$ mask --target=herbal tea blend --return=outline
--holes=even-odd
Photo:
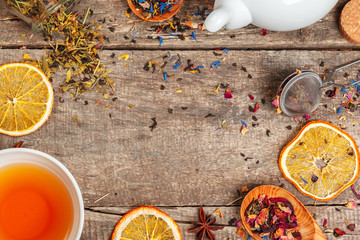
[[[42,26],[43,30],[49,39],[53,39],[54,32],[63,36],[64,40],[56,40],[53,46],[50,42],[52,50],[48,51],[46,56],[44,56],[41,62],[41,67],[46,74],[50,74],[55,70],[59,68],[66,68],[66,77],[65,82],[60,86],[63,92],[71,91],[72,97],[76,98],[85,92],[95,87],[102,88],[106,86],[110,86],[112,90],[116,90],[112,87],[113,80],[108,77],[109,72],[105,70],[105,66],[101,63],[100,58],[98,53],[101,49],[103,44],[104,38],[97,29],[92,29],[91,25],[85,23],[88,15],[91,11],[89,8],[83,21],[80,22],[78,13],[72,14],[67,14],[63,11],[59,11],[51,16],[43,22]]]
[[[284,237],[288,237],[287,239],[301,240],[302,238],[300,233],[298,230],[298,226],[297,219],[294,213],[294,209],[291,203],[287,199],[281,198],[268,198],[268,196],[264,194],[260,194],[256,200],[255,199],[250,203],[245,212],[246,221],[249,225],[252,232],[257,234],[264,239],[275,240],[285,239]]]
[[[105,70],[105,66],[100,62],[100,58],[98,53],[101,49],[105,38],[98,30],[102,26],[96,27],[86,23],[87,18],[92,12],[89,7],[83,20],[79,21],[79,13],[70,13],[66,12],[79,0],[54,0],[50,1],[32,0],[23,1],[13,0],[6,0],[6,5],[8,10],[23,19],[34,27],[39,28],[45,36],[45,40],[50,44],[51,49],[37,64],[50,79],[54,71],[65,69],[66,73],[65,81],[59,86],[63,92],[70,92],[72,97],[76,98],[85,92],[96,87],[102,91],[104,97],[110,98],[103,87],[110,87],[114,92],[113,80],[108,77],[109,72]]]
[[[327,70],[323,81],[319,75],[312,71],[307,70],[303,71],[298,70],[286,78],[281,84],[277,92],[274,103],[272,104],[276,106],[278,113],[284,112],[286,115],[296,117],[303,114],[308,114],[314,112],[320,104],[322,90],[331,87],[337,87],[343,90],[347,89],[352,86],[356,86],[360,81],[359,76],[349,84],[345,85],[336,83],[332,78],[335,73],[340,70],[358,63],[360,63],[360,60],[358,60],[332,70]]]
[[[148,18],[156,16],[163,15],[163,14],[171,11],[174,5],[179,3],[179,0],[178,1],[170,0],[169,1],[163,0],[132,0],[132,3],[138,8],[142,10],[142,14],[144,18]]]
[[[23,20],[28,24],[32,25],[33,32],[37,33],[37,32],[41,31],[41,26],[42,22],[52,14],[61,8],[66,10],[70,10],[79,0],[22,0],[24,1],[16,0],[1,0],[5,8],[10,12]]]

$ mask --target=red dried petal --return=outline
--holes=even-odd
[[[224,95],[225,99],[231,99],[232,97],[233,90],[232,92],[230,89],[226,89],[225,94]]]
[[[338,237],[342,235],[346,234],[346,232],[338,228],[335,228],[334,231],[333,235],[336,237]]]
[[[323,222],[323,226],[326,230],[327,226],[327,219],[324,219]]]
[[[259,111],[260,105],[258,103],[257,104],[256,103],[253,111],[255,113],[258,109]]]
[[[352,186],[351,184],[351,188],[355,196],[359,199],[360,199],[360,194],[357,193],[354,187],[354,183]]]
[[[267,29],[263,28],[262,31],[262,36],[266,36],[267,34]]]
[[[282,202],[284,203],[289,202],[287,199],[283,198],[269,198],[269,201],[273,203]]]
[[[349,224],[347,227],[348,230],[353,231],[355,230],[355,226],[357,225],[353,224]]]
[[[250,100],[254,100],[254,97],[253,96],[249,94],[249,96]]]

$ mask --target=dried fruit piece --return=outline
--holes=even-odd
[[[21,63],[12,63],[0,66],[0,133],[12,136],[21,136],[32,133],[41,127],[46,122],[50,115],[52,110],[54,98],[52,85],[49,80],[42,71],[32,65]]]
[[[324,201],[332,199],[342,192],[345,189],[355,182],[359,174],[359,166],[360,162],[358,149],[353,138],[343,131],[329,123],[321,121],[314,121],[306,125],[300,132],[295,139],[286,146],[281,153],[279,162],[280,168],[286,179],[293,183],[298,189],[302,193],[318,200]]]
[[[126,214],[120,219],[116,225],[112,235],[112,240],[129,239],[153,239],[166,240],[170,239],[177,240],[181,240],[181,234],[176,222],[172,219],[165,213],[153,207],[141,207],[134,209]]]

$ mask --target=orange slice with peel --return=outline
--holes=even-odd
[[[165,213],[156,208],[152,207],[139,207],[132,210],[126,214],[120,219],[116,225],[112,235],[112,240],[137,240],[141,239],[154,240],[181,240],[181,233],[176,222]]]
[[[12,136],[21,136],[32,133],[42,126],[50,116],[53,105],[54,97],[52,85],[44,73],[37,68],[31,65],[22,63],[13,63],[0,66],[0,133]]]
[[[327,122],[319,121],[313,121],[304,126],[300,132],[282,151],[280,155],[279,164],[281,170],[286,179],[293,183],[297,187],[300,192],[313,198],[322,201],[331,200],[348,187],[354,183],[359,174],[360,165],[359,152],[356,143],[352,137],[337,127]]]

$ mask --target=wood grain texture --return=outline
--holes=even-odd
[[[262,238],[258,234],[251,232],[250,225],[246,222],[247,218],[245,215],[246,210],[253,200],[258,200],[259,196],[265,194],[269,198],[283,198],[288,200],[294,208],[294,213],[297,219],[298,226],[298,230],[300,233],[303,240],[322,240],[326,239],[324,235],[314,219],[306,208],[297,198],[287,191],[282,188],[272,185],[263,185],[253,189],[247,194],[243,200],[241,205],[240,214],[243,225],[248,233],[256,240],[261,240]]]
[[[285,184],[285,188],[291,192],[305,204],[313,203],[312,199],[303,195],[284,179],[278,167],[278,159],[280,151],[297,133],[306,122],[302,119],[297,119],[275,114],[271,101],[278,86],[284,78],[298,68],[309,68],[320,74],[325,70],[318,65],[325,60],[325,69],[360,58],[360,53],[355,52],[311,51],[231,51],[228,55],[216,56],[210,51],[188,51],[171,52],[172,56],[179,54],[184,61],[191,59],[197,65],[205,66],[201,74],[186,73],[181,69],[173,70],[174,60],[163,69],[170,77],[164,82],[162,73],[158,73],[159,67],[154,74],[144,71],[143,66],[148,60],[158,56],[168,55],[168,51],[134,51],[134,55],[128,51],[104,51],[103,60],[113,72],[114,84],[117,91],[113,97],[118,97],[115,101],[103,99],[101,93],[85,95],[78,101],[71,100],[68,94],[62,94],[57,87],[64,79],[65,72],[54,77],[55,103],[53,114],[44,126],[33,134],[20,138],[0,136],[0,148],[6,148],[20,140],[25,140],[24,147],[34,148],[46,152],[62,161],[75,176],[83,192],[86,206],[98,206],[169,205],[174,206],[201,205],[224,205],[237,198],[237,190],[246,185],[250,188],[264,184]],[[337,123],[339,115],[332,113],[332,101],[337,105],[343,100],[340,95],[336,100],[323,99],[323,103],[329,107],[320,106],[318,111],[311,115],[311,120],[323,120]],[[25,52],[35,59],[44,53],[40,50],[0,50],[0,64],[21,60]],[[352,123],[354,119],[344,112],[347,119],[339,122],[347,127],[346,131],[359,143],[360,139],[360,127],[358,122]],[[221,83],[226,84],[233,92],[233,99],[224,101],[224,88],[216,94],[207,94],[206,89],[213,90]],[[354,196],[348,188],[340,196],[324,204],[344,204]],[[126,69],[123,59],[119,60],[109,57],[113,52],[116,57],[126,53],[131,55]],[[242,125],[241,120],[246,121],[250,130],[242,137],[240,131]],[[209,70],[209,65],[216,60],[222,61],[219,69]],[[253,107],[256,103],[260,103],[260,110],[255,113],[249,112],[249,106]],[[348,78],[355,77],[357,66],[346,70],[349,74]],[[341,82],[346,80],[341,72],[334,77]],[[111,194],[95,205],[94,201],[107,193]],[[157,126],[152,132],[149,127],[156,117]],[[226,127],[220,129],[223,120],[227,120]],[[248,94],[252,94],[256,98],[250,101]],[[204,118],[210,113],[216,116]],[[353,117],[359,118],[358,110]],[[78,122],[72,121],[76,114]],[[165,90],[160,90],[161,85],[165,85]],[[261,99],[265,99],[265,104],[261,104]],[[237,67],[233,67],[233,63],[237,63]],[[254,115],[258,120],[253,120]],[[246,72],[240,68],[246,68]]]
[[[347,42],[341,35],[338,26],[339,18],[342,8],[349,0],[341,0],[331,12],[321,20],[310,26],[297,31],[283,32],[276,32],[268,31],[267,36],[262,36],[262,29],[251,25],[241,29],[230,31],[222,30],[216,33],[211,33],[207,31],[193,30],[197,38],[197,41],[189,37],[183,40],[163,32],[156,34],[150,27],[163,24],[163,23],[158,24],[149,22],[145,23],[132,13],[130,19],[125,16],[125,12],[128,8],[127,1],[111,0],[83,0],[76,10],[83,12],[90,6],[93,10],[95,14],[88,20],[93,21],[98,25],[101,24],[103,33],[111,40],[105,43],[104,47],[108,49],[211,49],[219,48],[240,49],[355,49],[359,49],[360,47]],[[29,48],[40,48],[47,45],[40,34],[32,36],[30,28],[24,22],[12,21],[1,21],[0,28],[0,47],[7,48],[18,48],[25,45]],[[185,20],[191,20],[186,15],[192,16],[197,10],[197,6],[201,9],[207,7],[210,9],[205,0],[185,0],[183,5],[177,16]],[[195,26],[203,21],[198,17],[194,17],[193,22]],[[159,46],[158,36],[163,37],[163,43],[162,47]],[[3,10],[3,17],[6,18],[11,16]],[[189,30],[184,33],[190,35],[192,30]],[[20,35],[25,33],[25,38]],[[213,0],[208,2],[212,4]],[[136,43],[131,40],[135,39]],[[132,37],[135,33],[136,37]]]
[[[89,239],[108,240],[116,223],[124,214],[132,209],[131,207],[111,207],[107,208],[101,207],[86,209],[85,216],[85,225],[82,240]],[[328,223],[327,227],[330,229],[337,227],[347,232],[348,233],[340,238],[335,237],[330,233],[325,233],[326,238],[329,240],[341,239],[346,240],[356,240],[360,238],[360,231],[357,227],[354,232],[352,232],[346,229],[346,225],[344,221],[348,219],[350,223],[356,223],[360,221],[359,215],[353,210],[342,207],[322,206],[317,206],[315,212],[314,210],[316,220],[322,230],[324,229],[321,223],[321,219],[328,219]],[[194,226],[191,223],[191,221],[198,221],[198,217],[199,207],[159,207],[159,209],[165,212],[173,218],[178,224],[184,239],[195,239],[195,234],[186,231]],[[219,208],[221,209],[224,215],[224,219],[217,218],[217,224],[224,225],[226,226],[223,230],[214,232],[216,239],[225,240],[229,239],[238,240],[243,239],[235,233],[237,227],[229,225],[229,221],[234,218],[239,220],[240,216],[240,206],[234,206],[229,207],[219,206],[214,207],[204,207],[205,212],[208,216],[214,211]],[[311,211],[312,207],[307,208]]]

